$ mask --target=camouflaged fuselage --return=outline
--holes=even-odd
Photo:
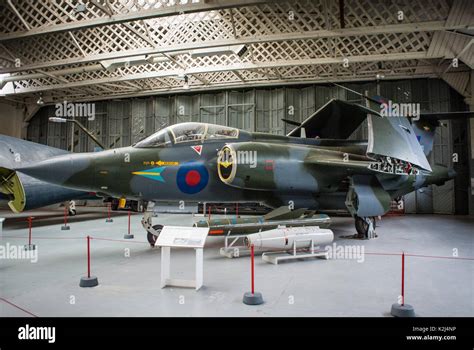
[[[177,143],[172,142],[154,147],[143,147],[133,146],[93,153],[73,154],[51,158],[32,166],[19,170],[43,180],[74,189],[94,192],[108,196],[154,201],[215,202],[261,202],[273,207],[292,204],[296,207],[327,209],[343,209],[349,179],[353,174],[374,175],[392,199],[442,179],[448,173],[446,168],[437,168],[431,173],[421,172],[417,175],[402,175],[386,174],[369,169],[371,159],[366,156],[367,142],[342,140],[310,139],[249,132],[239,130],[238,137],[231,139],[200,139]],[[220,153],[225,147],[234,158],[222,160]],[[245,161],[236,159],[240,153]]]

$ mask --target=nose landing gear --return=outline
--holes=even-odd
[[[375,232],[376,223],[375,221],[375,217],[363,217],[355,216],[355,227],[358,234],[355,238],[364,239],[369,239],[376,238],[377,236]]]
[[[148,202],[147,208],[141,221],[142,225],[147,232],[147,239],[150,244],[151,247],[154,247],[157,239],[163,227],[164,226],[159,224],[153,225],[152,221],[153,219],[153,213],[154,203],[152,202]]]
[[[154,225],[152,228],[154,233],[147,231],[147,239],[150,244],[151,247],[154,247],[159,234],[161,231],[163,227],[163,225],[161,225],[157,224],[159,225]]]

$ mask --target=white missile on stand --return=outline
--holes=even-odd
[[[333,241],[334,237],[332,230],[328,229],[322,229],[317,226],[309,226],[305,227],[281,227],[274,229],[252,234],[246,236],[245,241],[246,244],[249,248],[252,244],[256,250],[284,250],[310,248],[325,245],[330,243]]]

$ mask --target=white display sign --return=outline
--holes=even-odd
[[[192,227],[170,226],[164,226],[162,230],[159,235],[155,245],[159,246],[170,247],[200,248],[204,248],[205,241],[209,231],[209,228],[202,227]]]

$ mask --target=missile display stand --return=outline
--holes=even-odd
[[[228,258],[237,258],[241,256],[245,256],[250,255],[250,250],[247,245],[244,244],[244,240],[247,235],[233,235],[227,234],[225,237],[225,243],[224,247],[220,248],[220,255],[224,256]],[[236,245],[240,242],[241,245]],[[231,241],[229,244],[229,239]]]
[[[156,242],[156,246],[161,247],[161,288],[168,286],[182,287],[187,288],[195,288],[196,292],[203,286],[203,248],[210,228],[181,227],[179,226],[164,226]],[[171,278],[171,248],[179,248],[187,248],[195,250],[195,280],[176,279]]]
[[[295,239],[291,250],[271,252],[264,252],[262,255],[262,260],[268,263],[276,265],[282,261],[290,261],[298,259],[319,258],[327,260],[328,258],[328,251],[316,251],[315,249],[313,240],[311,240],[309,246],[308,251],[304,250],[298,250],[296,247],[298,242],[308,242],[307,240],[303,240],[297,241]]]

